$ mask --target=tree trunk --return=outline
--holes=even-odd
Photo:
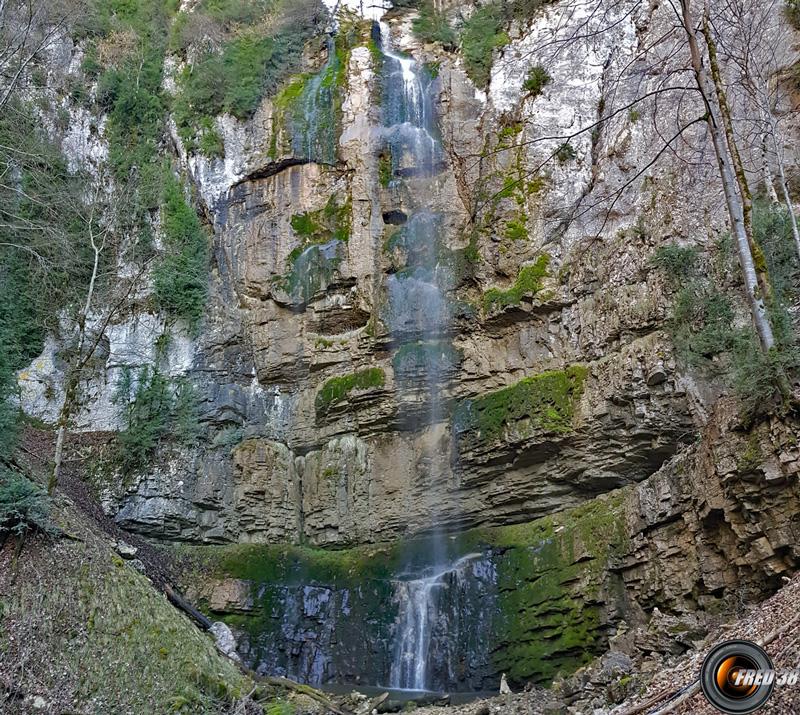
[[[690,0],[680,0],[682,15],[682,23],[687,36],[692,65],[697,85],[706,108],[706,118],[714,149],[740,266],[743,275],[751,316],[763,350],[767,351],[775,345],[774,336],[761,291],[747,233],[745,229],[744,202],[737,192],[737,181],[732,171],[730,152],[722,126],[722,122],[713,83],[706,68],[704,68],[689,5]]]
[[[767,137],[765,134],[762,138],[761,148],[762,170],[762,176],[765,190],[770,202],[773,206],[778,205],[780,201],[775,188],[772,173],[769,162],[767,146]]]
[[[66,375],[64,399],[59,413],[57,438],[54,454],[53,470],[48,485],[48,492],[51,496],[58,486],[63,458],[63,451],[66,432],[77,402],[77,395],[80,373],[96,347],[96,342],[91,347],[88,355],[83,355],[86,343],[86,324],[90,310],[98,274],[100,257],[105,243],[98,245],[95,239],[92,223],[95,214],[91,212],[89,229],[91,245],[94,252],[93,267],[87,291],[85,302],[78,320],[79,333],[78,338],[78,345],[74,356],[67,370]]]
[[[752,227],[752,197],[735,135],[732,117],[718,62],[716,45],[710,29],[709,20],[709,2],[705,1],[702,30],[708,51],[711,81],[717,101],[717,105],[735,178],[738,186],[742,206],[743,226],[750,247],[750,251],[755,260],[756,273],[762,297],[768,301],[772,299],[773,292],[763,253],[755,240]]]
[[[789,217],[798,258],[800,258],[800,230],[798,230],[798,224],[796,214],[789,190],[788,183],[783,160],[778,141],[778,135],[777,128],[774,117],[769,110],[765,110],[765,114],[773,144],[780,183],[783,198]]]

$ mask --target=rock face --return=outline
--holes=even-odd
[[[290,127],[263,119],[280,116],[280,98],[265,104],[250,124],[225,135],[233,175],[200,159],[187,162],[214,221],[214,265],[209,313],[189,372],[202,398],[203,447],[191,453],[166,450],[152,470],[126,478],[124,489],[112,478],[106,496],[124,527],[163,539],[262,542],[303,540],[319,546],[340,546],[391,539],[429,529],[433,506],[444,529],[525,520],[573,505],[604,491],[646,478],[691,437],[695,427],[664,324],[668,302],[662,279],[648,262],[657,244],[693,232],[697,215],[707,212],[709,229],[719,217],[717,200],[663,226],[658,207],[643,217],[633,205],[608,214],[602,241],[595,240],[596,213],[567,222],[554,234],[555,207],[605,191],[598,183],[623,174],[650,140],[641,127],[630,125],[621,149],[617,128],[585,145],[575,142],[576,159],[534,170],[548,144],[530,143],[539,134],[557,133],[591,124],[610,69],[579,78],[585,94],[575,95],[571,67],[597,66],[575,58],[553,67],[546,94],[533,100],[513,88],[532,61],[524,55],[557,19],[558,8],[549,9],[505,49],[486,99],[473,89],[457,57],[415,44],[403,15],[394,16],[389,30],[399,48],[440,64],[434,90],[446,159],[430,179],[406,178],[402,165],[385,177],[383,69],[369,49],[369,22],[348,35],[341,85],[340,135],[334,162],[328,164],[294,153]],[[387,326],[387,282],[408,260],[402,239],[403,223],[420,202],[440,216],[444,244],[440,260],[453,275],[452,359],[439,418],[430,425],[427,388],[413,377],[430,344],[396,346]],[[576,365],[587,371],[557,425],[541,423],[556,393],[514,415],[488,436],[464,431],[449,417],[482,398],[513,400],[525,379]],[[577,53],[621,65],[634,50],[650,10],[638,9],[599,45],[580,45]],[[692,187],[654,179],[636,195],[636,205],[660,206],[664,197],[679,206]],[[369,370],[380,370],[380,385],[353,388],[334,404],[319,406],[326,384]],[[107,367],[80,423],[89,428],[114,427],[113,418],[100,419],[93,405],[109,404],[115,378]],[[524,188],[475,212],[480,193],[497,192],[527,173]],[[39,393],[23,404],[44,417],[49,413]],[[205,184],[212,175],[229,179],[227,189]],[[431,449],[441,455],[434,471],[426,462]],[[277,147],[267,155],[255,153],[257,145]]]
[[[777,590],[798,565],[797,515],[800,499],[796,478],[800,465],[795,422],[772,421],[751,432],[742,429],[733,404],[721,402],[698,442],[642,482],[615,490],[567,511],[526,523],[467,531],[449,539],[450,562],[457,565],[442,578],[441,599],[429,608],[435,624],[431,641],[446,650],[432,649],[428,662],[433,688],[493,690],[503,672],[515,686],[532,680],[543,684],[606,651],[611,640],[615,648],[667,654],[684,653],[717,622],[732,619],[744,603]],[[313,682],[390,682],[390,655],[401,622],[402,603],[410,598],[409,578],[422,578],[433,557],[430,540],[332,553],[313,550],[286,552],[269,547],[222,547],[203,558],[204,570],[189,579],[195,596],[248,635],[241,651],[247,663],[268,672],[278,672]]]
[[[413,11],[397,9],[383,17],[383,29],[348,15],[303,73],[262,104],[251,121],[216,118],[226,158],[204,158],[172,137],[213,232],[210,299],[198,336],[166,323],[139,300],[131,315],[109,327],[96,373],[81,386],[84,406],[75,427],[87,431],[123,428],[113,395],[122,371],[154,362],[156,335],[170,334],[165,372],[195,387],[201,436],[191,447],[166,440],[152,465],[129,475],[110,470],[101,486],[104,505],[122,527],[162,541],[253,546],[253,554],[273,554],[273,544],[333,549],[344,559],[368,545],[440,533],[453,534],[453,559],[477,553],[468,575],[447,576],[438,634],[460,622],[464,635],[451,652],[433,652],[430,668],[436,686],[477,689],[493,686],[504,671],[515,686],[530,678],[543,682],[603,651],[622,623],[640,627],[658,607],[690,628],[703,628],[705,615],[742,593],[752,599],[771,591],[797,564],[795,424],[774,420],[746,432],[723,399],[724,383],[678,359],[670,334],[674,287],[652,260],[665,244],[692,245],[706,263],[727,226],[722,196],[695,96],[683,93],[663,112],[663,84],[686,59],[655,42],[675,23],[668,6],[631,0],[562,1],[544,4],[528,21],[515,20],[498,48],[485,92],[468,78],[464,53],[417,41],[411,30]],[[400,557],[377,574],[375,564],[329,568],[327,550],[289,560],[264,556],[269,572],[225,561],[214,579],[196,578],[194,594],[235,628],[242,660],[260,669],[316,682],[390,679],[402,589],[432,565],[420,557],[410,575]],[[390,75],[378,42],[380,31],[422,68],[441,147],[426,172],[389,150],[396,138],[388,129]],[[446,275],[447,323],[435,340],[407,326],[393,331],[391,285],[413,268],[421,253]],[[44,354],[19,376],[23,409],[52,422],[64,387],[57,340],[50,339]],[[432,217],[428,254],[412,241],[421,210]],[[550,78],[537,93],[525,88],[530,71],[543,64]],[[322,88],[329,94],[305,115],[292,110],[292,96],[319,99]],[[434,402],[425,367],[432,358],[444,366]],[[676,120],[690,126],[651,166]],[[466,19],[454,3],[437,3],[457,25]],[[487,638],[477,643],[464,623],[485,624]],[[651,648],[681,648],[681,641],[653,639]],[[723,289],[738,296],[738,284],[729,278]],[[732,98],[745,117],[756,110]],[[421,313],[435,309],[420,292]],[[104,156],[93,143],[85,158]]]

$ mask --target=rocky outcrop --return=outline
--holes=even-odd
[[[716,623],[732,618],[744,603],[776,591],[798,564],[796,475],[800,466],[795,422],[775,419],[746,431],[730,403],[722,403],[699,440],[643,482],[612,491],[570,510],[527,523],[468,531],[448,539],[449,562],[470,564],[465,574],[455,567],[443,581],[451,592],[437,618],[451,632],[431,641],[448,645],[455,651],[431,655],[436,687],[479,689],[493,687],[503,671],[515,685],[532,680],[546,684],[606,651],[611,640],[617,650],[669,654],[685,652]],[[389,653],[398,621],[398,599],[406,579],[423,573],[435,557],[431,540],[338,552],[281,549],[276,547],[222,547],[198,557],[202,568],[188,578],[197,597],[246,635],[241,651],[254,667],[282,672],[317,683],[349,681],[357,675],[369,682],[389,682],[389,660],[372,656],[367,663],[353,644],[362,641],[376,644],[376,653]],[[474,638],[452,636],[459,623],[469,623]]]
[[[406,14],[389,16],[397,47],[439,67],[433,90],[441,124],[445,162],[429,178],[386,174],[381,65],[371,49],[370,24],[351,19],[329,48],[329,63],[313,64],[245,123],[227,117],[216,123],[226,148],[224,160],[195,157],[174,138],[214,225],[211,301],[202,333],[193,342],[170,341],[168,374],[195,382],[204,440],[196,450],[167,446],[144,474],[108,476],[104,500],[123,526],[161,539],[259,542],[296,541],[339,546],[396,538],[429,529],[432,512],[445,528],[500,524],[531,519],[649,476],[694,433],[690,400],[665,332],[667,288],[648,260],[660,242],[694,234],[699,214],[711,232],[719,221],[718,204],[701,205],[691,185],[651,178],[624,195],[595,236],[597,211],[569,217],[555,207],[599,200],[610,184],[627,175],[653,137],[646,125],[621,116],[590,141],[588,132],[575,140],[575,158],[534,169],[552,147],[536,137],[577,130],[597,120],[597,105],[624,101],[607,80],[664,21],[663,13],[645,7],[623,17],[607,37],[575,43],[576,58],[555,63],[544,95],[533,98],[518,90],[538,41],[558,25],[559,5],[545,8],[526,33],[515,27],[485,96],[474,90],[457,57],[413,39]],[[387,282],[409,260],[401,232],[420,199],[437,215],[444,246],[439,260],[454,276],[448,300],[453,304],[452,355],[439,418],[430,424],[428,389],[414,375],[414,364],[431,346],[397,345],[387,326]],[[527,378],[581,364],[588,371],[565,419],[553,429],[536,414],[514,414],[490,440],[464,430],[448,417],[476,400],[511,398]],[[142,366],[153,348],[139,342],[166,329],[150,316],[135,316],[111,330],[107,362],[84,387],[85,411],[77,421],[83,430],[122,427],[113,398],[121,369]],[[53,418],[61,378],[54,348],[20,376],[24,408],[44,418]],[[340,92],[333,115],[297,127],[291,98],[306,95],[324,73]],[[322,410],[317,399],[329,382],[380,369],[383,383],[350,391]],[[692,212],[663,219],[664,204],[680,206],[691,193]],[[332,121],[340,134],[332,154],[326,143]],[[430,450],[437,454],[435,471],[428,465]]]

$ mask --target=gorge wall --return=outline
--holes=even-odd
[[[720,374],[687,363],[674,349],[671,318],[676,286],[653,261],[660,246],[693,246],[704,267],[717,260],[727,221],[709,140],[699,122],[665,145],[678,123],[690,123],[702,109],[692,93],[664,90],[688,58],[658,41],[674,23],[668,5],[627,1],[578,3],[562,0],[510,21],[496,45],[485,87],[469,76],[463,51],[420,40],[413,30],[414,8],[376,9],[369,18],[346,9],[308,44],[303,68],[243,122],[228,114],[212,118],[224,155],[209,157],[187,142],[170,116],[170,141],[212,233],[209,300],[198,332],[165,320],[143,298],[105,329],[105,357],[83,383],[76,432],[101,433],[125,429],[116,395],[122,374],[155,365],[169,378],[189,380],[198,396],[199,440],[188,446],[166,438],[147,467],[126,473],[100,458],[91,477],[105,509],[124,528],[189,551],[197,566],[186,578],[191,595],[236,628],[241,656],[255,668],[313,682],[388,683],[408,580],[436,578],[429,684],[440,689],[488,690],[503,671],[515,682],[549,682],[626,637],[645,649],[680,649],[734,598],[763,598],[797,567],[797,451],[793,420],[742,421]],[[430,170],[423,172],[396,143],[386,43],[416,63],[436,120]],[[19,374],[20,403],[27,414],[53,423],[65,387],[58,336],[51,336],[42,355]],[[437,331],[422,331],[398,311],[393,289],[422,266],[448,275],[439,285],[449,318]],[[97,168],[104,160],[102,138],[84,130],[85,112],[70,105],[62,149],[71,161]],[[437,312],[436,298],[421,285],[403,298],[419,317]],[[432,532],[445,532],[450,569],[432,575]],[[170,92],[193,52],[168,56],[165,86]],[[720,287],[734,298],[734,323],[748,322],[734,274]],[[481,9],[436,3],[454,28]],[[86,48],[69,40],[54,55],[79,66]],[[535,92],[527,82],[532,67],[545,66],[549,80]],[[756,147],[751,158],[754,185],[761,181]],[[431,363],[437,365],[438,390],[430,390]],[[670,636],[654,635],[666,617]]]

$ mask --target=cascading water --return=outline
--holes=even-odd
[[[391,667],[390,683],[395,687],[424,691],[428,689],[429,677],[428,667],[432,636],[442,615],[441,602],[449,593],[453,586],[463,578],[466,566],[483,555],[470,554],[459,559],[451,565],[430,567],[417,577],[398,581],[395,590],[395,596],[400,607],[396,647]]]
[[[424,204],[390,240],[391,247],[403,253],[405,266],[388,278],[388,323],[400,357],[410,352],[418,355],[412,380],[405,380],[403,371],[396,371],[400,388],[412,392],[421,377],[427,396],[426,424],[442,422],[441,388],[452,351],[447,342],[451,318],[447,294],[451,281],[450,271],[440,263],[442,216]],[[433,177],[442,160],[430,90],[431,80],[424,68],[413,59],[394,51],[387,24],[378,23],[377,39],[383,55],[385,139],[390,152],[392,176],[413,181],[417,185]],[[399,689],[426,690],[431,688],[430,657],[432,636],[435,631],[440,609],[439,604],[446,578],[457,572],[462,564],[447,564],[442,534],[436,531],[437,514],[431,513],[433,565],[419,577],[398,580],[395,585],[395,598],[399,613],[395,632],[389,685]],[[424,476],[434,480],[442,475],[436,471],[437,455],[430,454],[424,461],[434,473]],[[401,415],[404,401],[401,393]],[[417,419],[416,413],[406,419]]]
[[[380,555],[374,564],[362,564],[356,576],[349,570],[312,567],[301,559],[280,559],[279,578],[260,581],[253,597],[252,627],[239,633],[239,652],[246,664],[260,673],[282,675],[315,685],[364,684],[420,691],[436,690],[480,691],[497,682],[490,656],[498,577],[491,549],[464,557],[463,542],[436,529],[442,515],[434,504],[430,509],[426,538],[406,543],[407,553],[390,555],[390,577]],[[423,65],[393,49],[387,25],[374,24],[374,38],[382,55],[383,117],[381,160],[390,162],[391,174],[386,193],[388,224],[387,246],[393,265],[386,283],[387,298],[384,317],[392,336],[392,359],[401,428],[422,437],[417,444],[440,445],[446,432],[445,386],[462,359],[452,344],[451,255],[444,243],[448,208],[437,205],[437,185],[444,164],[431,91],[431,79]],[[345,63],[337,55],[337,37],[329,38],[327,63],[316,76],[307,77],[292,118],[293,153],[299,158],[324,163],[334,162],[337,107],[336,87]],[[304,305],[327,286],[346,252],[335,231],[330,241],[307,245],[294,259],[292,268],[281,287],[295,306]],[[418,459],[416,482],[422,496],[430,483],[448,478],[450,450],[430,446]],[[271,402],[271,421],[280,422],[286,404],[278,391]]]

